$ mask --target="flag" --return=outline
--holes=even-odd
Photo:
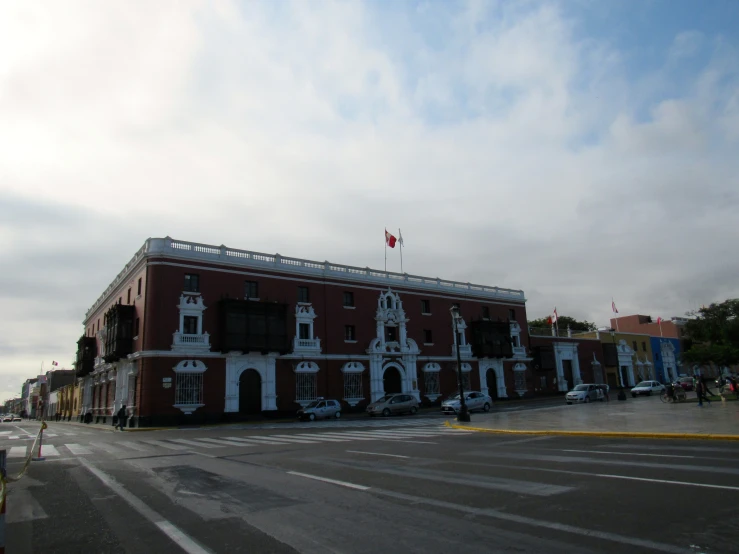
[[[551,318],[553,323],[556,323],[558,319],[558,315],[557,312],[556,307],[554,308],[553,317]]]
[[[391,234],[386,230],[385,231],[385,235],[386,245],[392,248],[394,248],[396,243],[396,237]]]
[[[554,324],[553,323],[552,316],[549,316],[547,320],[547,324],[550,325]]]
[[[52,361],[52,366],[58,366],[58,363],[56,361]]]
[[[657,324],[660,325],[661,325],[662,321],[662,319],[663,318],[659,317],[657,319]]]
[[[615,303],[612,299],[612,312],[616,314],[619,313],[615,305]]]

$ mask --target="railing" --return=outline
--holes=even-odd
[[[518,346],[520,347],[513,347],[513,357],[516,358],[525,358],[526,356],[526,348],[522,346]]]
[[[173,342],[172,347],[173,349],[178,347],[195,348],[208,350],[210,349],[209,334],[206,332],[201,335],[197,334],[186,334],[175,332],[173,335]]]
[[[524,292],[520,290],[474,284],[378,270],[343,265],[327,262],[320,262],[243,250],[232,249],[223,245],[215,246],[176,240],[167,238],[150,238],[146,242],[126,265],[86,314],[86,318],[93,314],[114,290],[127,278],[128,274],[144,257],[157,255],[164,256],[168,255],[189,257],[251,266],[268,267],[274,270],[288,271],[346,279],[369,281],[378,283],[402,285],[462,294],[473,294],[518,302],[525,302]]]
[[[468,345],[460,345],[459,349],[460,355],[463,358],[468,357],[472,357],[472,349],[471,345],[467,344]],[[457,353],[457,346],[452,344],[452,356],[456,357]]]
[[[312,339],[306,339],[294,338],[293,345],[293,351],[305,350],[320,351],[321,347],[320,343],[320,339],[316,338]]]

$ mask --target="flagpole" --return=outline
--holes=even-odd
[[[385,272],[387,272],[387,232],[385,229]]]
[[[618,322],[617,311],[613,311],[615,307],[615,303],[612,296],[612,313],[614,313],[614,318],[616,322],[616,329],[617,333],[619,331]]]
[[[403,262],[402,251],[403,245],[402,234],[400,228],[399,229],[400,254],[401,270],[401,275],[403,272]]]

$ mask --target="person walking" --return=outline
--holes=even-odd
[[[126,409],[126,405],[123,405],[117,413],[117,421],[116,428],[120,428],[121,432],[125,430],[125,425],[127,417]]]
[[[708,398],[705,393],[705,387],[702,379],[699,377],[696,382],[696,388],[695,388],[698,400],[698,406],[703,407],[703,400],[706,400],[710,406],[711,401]]]

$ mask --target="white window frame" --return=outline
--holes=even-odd
[[[462,371],[462,379],[463,391],[467,392],[472,390],[471,383],[471,376],[472,368],[469,363],[463,362],[461,367]]]
[[[432,362],[424,365],[423,369],[424,379],[425,396],[432,402],[436,401],[441,396],[440,387],[440,375],[441,367],[438,363]],[[429,385],[433,384],[436,386],[430,387]]]
[[[204,382],[203,375],[207,368],[203,362],[199,360],[188,359],[180,362],[172,369],[175,373],[174,394],[175,401],[174,406],[182,411],[186,414],[191,414],[199,408],[204,406]]]
[[[182,294],[178,305],[179,313],[179,326],[177,331],[173,335],[173,339],[172,350],[189,352],[210,351],[209,333],[203,331],[203,314],[206,309],[201,295],[194,293]],[[197,317],[196,334],[185,334],[184,317]]]
[[[314,321],[317,316],[311,304],[309,303],[299,303],[296,305],[295,318],[296,323],[293,350],[294,352],[311,353],[320,353],[321,349],[320,344],[320,339],[314,335]],[[301,324],[308,325],[308,339],[300,339],[300,328]]]
[[[295,369],[296,386],[295,393],[295,402],[304,407],[318,398],[317,391],[317,375],[319,368],[315,362],[303,361],[298,364]]]
[[[342,371],[344,378],[344,396],[343,400],[351,406],[355,406],[360,402],[364,400],[363,385],[363,373],[365,369],[362,363],[353,361],[347,363],[342,367]]]

